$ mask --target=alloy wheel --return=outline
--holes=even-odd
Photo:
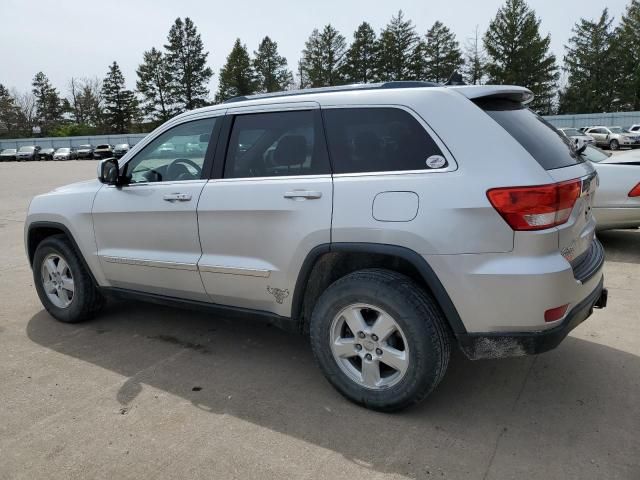
[[[47,296],[54,305],[59,308],[66,308],[72,303],[74,296],[74,282],[72,273],[66,260],[59,254],[54,253],[47,255],[42,264],[41,273],[42,285]]]

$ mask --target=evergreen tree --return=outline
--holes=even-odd
[[[137,100],[133,92],[125,88],[125,80],[118,64],[114,61],[110,67],[107,75],[103,81],[102,91],[102,95],[104,99],[104,114],[106,127],[113,133],[128,133],[131,127],[132,122],[137,116]]]
[[[6,87],[0,84],[0,135],[12,136],[12,134],[17,133],[19,112],[15,100]]]
[[[446,82],[454,71],[458,71],[464,62],[460,51],[459,44],[451,30],[439,21],[436,21],[426,34],[426,40],[421,52],[424,64],[424,79],[438,83],[442,83]]]
[[[60,97],[57,91],[51,84],[47,76],[42,72],[38,72],[35,76],[32,83],[32,91],[36,99],[36,110],[37,120],[41,128],[43,133],[50,131],[56,124],[62,122],[63,106]]]
[[[484,45],[489,57],[487,71],[490,83],[519,85],[529,88],[536,96],[530,107],[545,114],[551,113],[556,84],[559,76],[557,71],[556,58],[549,50],[550,36],[542,37],[539,31],[540,21],[524,0],[507,0],[497,13],[484,36]]]
[[[486,53],[482,45],[478,27],[476,27],[474,37],[468,38],[465,44],[464,54],[465,58],[464,74],[466,78],[466,82],[473,85],[483,84],[486,73],[486,61],[487,63]]]
[[[569,40],[564,58],[564,68],[568,76],[568,84],[560,96],[560,113],[585,113],[611,111],[614,107],[616,80],[614,73],[617,69],[617,62],[614,44],[614,33],[611,26],[613,21],[605,7],[598,21],[580,19],[573,28],[573,35]]]
[[[618,48],[620,53],[619,58],[620,59],[618,68],[621,73],[619,77],[619,89],[621,96],[621,107],[625,110],[631,110],[636,111],[640,110],[640,0],[632,0],[622,18],[617,32]]]
[[[375,80],[376,76],[376,67],[378,63],[378,44],[375,32],[367,22],[363,22],[353,34],[353,41],[346,53],[343,68],[343,76],[347,83],[369,83]]]
[[[227,57],[226,64],[221,68],[219,86],[215,101],[219,103],[236,96],[247,95],[255,93],[258,87],[258,83],[246,46],[242,44],[239,38],[235,42],[233,48]]]
[[[258,83],[257,90],[261,92],[272,92],[285,90],[291,86],[293,82],[293,73],[287,69],[287,61],[285,57],[279,55],[278,50],[277,43],[266,36],[260,43],[257,51],[254,51],[253,67],[256,74]]]
[[[302,52],[302,57],[300,61],[300,68],[302,75],[305,80],[305,86],[312,87],[318,87],[339,85],[343,83],[342,74],[341,76],[346,50],[346,40],[338,31],[329,24],[325,26],[321,33],[315,28],[305,45],[305,49]]]
[[[173,102],[170,94],[170,90],[172,82],[172,77],[167,65],[166,57],[162,53],[154,47],[150,50],[143,53],[143,63],[139,65],[137,71],[138,79],[136,83],[136,88],[141,95],[143,100],[141,108],[143,113],[153,121],[157,123],[161,123],[169,119],[173,116]]]
[[[421,60],[421,42],[410,19],[405,21],[403,13],[400,9],[397,16],[393,16],[388,25],[382,30],[379,41],[379,49],[378,76],[381,81],[408,80],[420,79],[423,66]]]
[[[186,17],[183,23],[182,18],[177,18],[170,30],[168,37],[168,43],[165,47],[167,67],[172,79],[170,91],[172,97],[177,104],[179,111],[189,110],[206,105],[209,92],[208,83],[214,73],[206,64],[208,53],[204,49],[201,37],[191,19]]]

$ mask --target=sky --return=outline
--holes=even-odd
[[[110,64],[115,60],[120,65],[129,88],[135,88],[136,70],[146,49],[162,47],[175,18],[188,16],[193,20],[202,36],[205,48],[209,53],[208,62],[215,74],[211,82],[211,98],[214,94],[219,72],[237,37],[252,51],[256,50],[261,39],[267,34],[278,43],[280,53],[288,59],[290,69],[295,70],[304,43],[313,29],[330,23],[350,41],[354,30],[363,21],[368,21],[378,33],[399,9],[403,10],[406,18],[411,19],[422,36],[437,19],[450,27],[461,44],[474,34],[477,25],[482,33],[505,0],[401,0],[397,1],[319,0],[311,2],[287,0],[238,0],[232,1],[196,0],[0,0],[0,83],[20,91],[29,90],[33,75],[42,70],[61,93],[66,95],[70,77],[104,77]],[[551,49],[561,61],[573,25],[580,17],[596,19],[606,5],[617,23],[630,0],[529,0],[529,4],[542,21],[541,30],[543,34],[551,33]]]

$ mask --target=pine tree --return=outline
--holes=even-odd
[[[62,121],[63,107],[60,97],[57,91],[51,84],[47,76],[42,72],[38,72],[35,76],[32,83],[32,91],[36,99],[37,120],[44,134],[54,128],[54,126]]]
[[[8,90],[4,85],[0,84],[0,135],[12,136],[12,134],[17,133],[19,112],[15,100]]]
[[[233,48],[227,57],[226,64],[221,68],[219,76],[219,86],[215,101],[219,103],[236,96],[249,95],[255,93],[258,87],[258,83],[246,46],[242,44],[239,38],[235,41]]]
[[[318,87],[339,85],[343,83],[342,71],[346,49],[346,39],[336,29],[329,24],[325,26],[321,33],[315,28],[307,41],[306,41],[300,62],[300,68],[302,76],[305,80],[305,86],[312,87]]]
[[[464,63],[457,40],[449,28],[439,21],[436,21],[432,27],[427,31],[425,43],[421,53],[424,64],[424,79],[438,83],[442,83],[446,82],[454,71],[458,71]]]
[[[482,45],[478,27],[476,27],[474,37],[468,38],[465,44],[464,54],[465,58],[464,74],[466,78],[466,82],[473,85],[483,84],[486,74],[486,61],[487,63],[486,53]]]
[[[162,52],[153,47],[151,50],[143,52],[143,63],[139,65],[137,71],[138,79],[136,83],[136,87],[138,91],[142,96],[142,112],[153,121],[157,123],[161,123],[171,118],[174,112],[173,103],[170,92],[172,81],[172,77],[168,68],[166,58]]]
[[[507,0],[490,23],[489,27],[484,37],[484,45],[488,55],[487,71],[490,83],[519,85],[529,88],[536,96],[530,107],[542,113],[550,113],[557,81],[559,77],[555,57],[549,50],[550,36],[542,37],[539,30],[540,21],[524,0]]]
[[[564,68],[568,76],[568,82],[566,88],[561,92],[559,109],[561,113],[585,113],[610,111],[614,109],[616,80],[614,74],[617,70],[617,62],[614,43],[614,32],[612,28],[612,19],[605,8],[597,21],[581,19],[576,23],[573,29],[573,35],[569,40],[564,58]]]
[[[106,127],[113,133],[128,133],[131,127],[132,122],[137,115],[137,100],[133,92],[125,88],[125,79],[117,63],[114,61],[110,67],[107,75],[103,81],[102,91],[102,95],[104,99],[104,114]]]
[[[257,90],[261,92],[273,92],[285,90],[293,84],[293,74],[287,67],[287,61],[285,57],[279,55],[277,43],[266,36],[260,43],[257,51],[254,51],[253,67],[257,78]]]
[[[415,28],[410,20],[404,20],[404,14],[401,9],[397,15],[393,17],[381,33],[379,41],[379,60],[377,69],[379,79],[383,81],[408,80],[420,79],[423,66],[421,62],[421,43]]]
[[[621,74],[618,79],[619,89],[621,97],[621,107],[625,110],[631,110],[636,111],[640,110],[640,0],[632,0],[622,18],[617,31],[618,48],[620,53],[619,58],[619,70]]]
[[[343,68],[343,77],[347,83],[369,83],[376,80],[376,67],[378,63],[378,44],[375,32],[367,22],[363,22],[353,34],[353,41],[346,53]]]
[[[167,67],[172,79],[170,91],[177,105],[179,111],[191,110],[206,105],[209,92],[208,83],[214,73],[206,64],[208,53],[204,49],[202,39],[191,19],[187,16],[183,22],[181,18],[177,18],[170,30],[168,37],[168,43],[165,47]]]

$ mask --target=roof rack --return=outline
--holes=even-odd
[[[291,90],[276,92],[233,97],[222,103],[231,103],[248,100],[272,98],[299,95],[305,95],[322,93],[367,90],[388,89],[413,88],[428,87],[438,87],[443,85],[437,83],[424,81],[392,81],[388,82],[365,84],[356,84],[328,87],[321,87],[296,90]]]

